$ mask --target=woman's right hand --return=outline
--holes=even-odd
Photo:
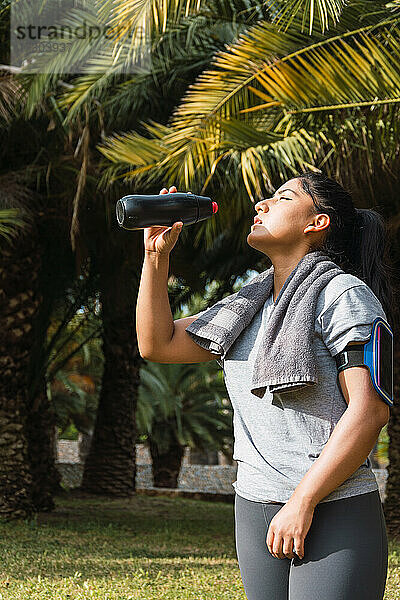
[[[156,226],[144,228],[144,243],[145,251],[156,252],[160,254],[167,255],[171,252],[177,241],[181,230],[183,226],[183,221],[177,221],[171,227],[163,226]],[[174,193],[178,191],[174,185],[168,189],[164,188],[160,191],[160,194]]]

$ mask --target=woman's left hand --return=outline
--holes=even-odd
[[[297,556],[304,559],[304,541],[312,522],[315,507],[307,503],[303,503],[291,498],[275,515],[271,521],[268,530],[266,540],[266,544],[271,554],[277,558],[294,558],[293,548],[295,548]]]

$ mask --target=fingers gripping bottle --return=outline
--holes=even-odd
[[[194,224],[210,217],[218,211],[218,205],[208,197],[200,196],[189,193],[183,193],[177,192],[173,193],[154,195],[129,195],[119,199],[116,205],[116,215],[118,223],[122,228],[129,230],[137,230],[155,226],[171,226],[178,221],[182,221],[184,225]]]

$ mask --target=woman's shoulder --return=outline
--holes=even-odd
[[[337,275],[331,279],[321,291],[318,298],[318,304],[322,311],[336,300],[345,292],[353,288],[358,288],[362,287],[364,291],[368,291],[374,296],[373,292],[365,282],[353,274],[343,272]]]
[[[379,299],[368,285],[361,279],[349,273],[341,273],[331,279],[328,283],[321,291],[317,299],[316,314],[316,321],[321,322],[322,318],[326,324],[330,320],[339,320],[353,322],[358,319],[363,320],[380,316],[386,320],[386,315]]]
[[[371,325],[378,316],[386,320],[386,315],[379,300],[368,285],[361,279],[351,274],[341,273],[333,278],[323,289],[317,306],[316,329],[320,334],[332,357],[342,351],[346,344],[352,341],[361,341],[368,340],[371,334]]]

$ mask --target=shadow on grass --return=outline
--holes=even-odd
[[[30,521],[4,523],[0,524],[0,547],[3,556],[2,569],[7,571],[12,570],[14,577],[33,576],[43,572],[64,577],[71,576],[78,570],[88,577],[99,577],[117,571],[119,576],[128,575],[133,576],[145,563],[149,578],[162,569],[164,576],[179,577],[179,571],[185,566],[194,570],[219,570],[228,563],[237,564],[234,535],[234,514],[232,504],[207,502],[178,498],[152,497],[140,495],[125,499],[112,499],[102,496],[81,496],[64,494],[56,497],[56,509],[52,512],[39,514]]]

